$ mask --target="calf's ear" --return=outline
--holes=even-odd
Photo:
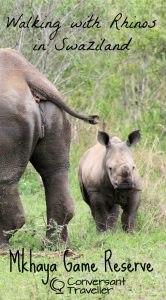
[[[131,132],[128,137],[127,144],[129,146],[135,145],[138,141],[139,143],[140,137],[141,139],[140,131],[138,130]]]
[[[97,138],[100,143],[105,146],[108,146],[110,143],[110,139],[108,134],[102,131],[99,131],[98,134]]]

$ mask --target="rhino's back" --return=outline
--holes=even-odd
[[[86,151],[82,157],[79,164],[79,172],[83,183],[86,188],[95,186],[99,186],[104,174],[104,159],[106,151],[105,147],[98,143],[96,145]]]

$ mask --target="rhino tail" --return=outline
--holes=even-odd
[[[97,124],[99,119],[98,115],[86,116],[84,114],[76,112],[72,109],[64,102],[63,98],[59,92],[53,84],[41,73],[18,52],[16,50],[10,49],[6,49],[6,52],[9,54],[13,64],[14,69],[18,69],[22,74],[24,76],[25,80],[27,83],[33,94],[34,93],[38,99],[47,100],[53,103],[61,109],[62,109],[69,114],[74,117],[85,121],[90,123],[91,124]]]

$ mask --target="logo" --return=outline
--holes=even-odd
[[[64,292],[62,291],[65,285],[65,283],[57,278],[58,277],[55,277],[51,279],[50,284],[50,288],[57,294],[63,294]]]

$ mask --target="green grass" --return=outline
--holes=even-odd
[[[50,278],[57,277],[65,282],[72,276],[73,280],[88,279],[104,279],[113,280],[125,278],[126,282],[124,286],[122,285],[113,286],[113,289],[109,295],[101,295],[69,294],[67,287],[64,291],[64,295],[57,295],[50,288],[49,283],[45,286],[41,281],[42,278],[47,278],[45,272],[33,273],[26,272],[21,274],[14,265],[12,273],[9,269],[9,255],[1,256],[0,261],[0,299],[5,300],[11,300],[16,299],[23,300],[36,299],[90,299],[160,299],[164,298],[164,245],[165,241],[164,232],[164,222],[165,178],[164,167],[166,163],[156,145],[150,149],[142,148],[141,153],[139,148],[134,150],[134,155],[143,178],[143,185],[142,202],[137,217],[137,231],[133,235],[124,233],[121,227],[120,218],[119,218],[116,232],[109,232],[97,236],[95,226],[88,206],[82,200],[78,185],[77,174],[77,167],[80,156],[87,147],[86,142],[83,147],[73,142],[71,149],[71,159],[70,184],[75,206],[75,215],[69,225],[71,243],[70,247],[76,255],[82,255],[77,259],[68,258],[73,264],[84,262],[94,263],[98,268],[98,272],[77,272],[71,271],[69,274],[64,268],[62,257],[34,257],[33,260],[36,264],[43,263],[57,264],[57,272],[51,273]],[[11,249],[14,250],[25,248],[28,252],[30,248],[34,252],[50,254],[57,250],[65,251],[65,245],[59,245],[55,243],[49,246],[45,238],[46,222],[46,212],[43,187],[41,185],[40,179],[33,168],[29,165],[20,183],[20,190],[27,218],[26,224],[11,238]],[[118,272],[104,271],[104,254],[107,249],[111,249],[112,253],[111,264],[118,263],[119,267],[124,262],[133,264],[135,262],[150,263],[154,270],[150,272],[138,270],[137,272]]]

